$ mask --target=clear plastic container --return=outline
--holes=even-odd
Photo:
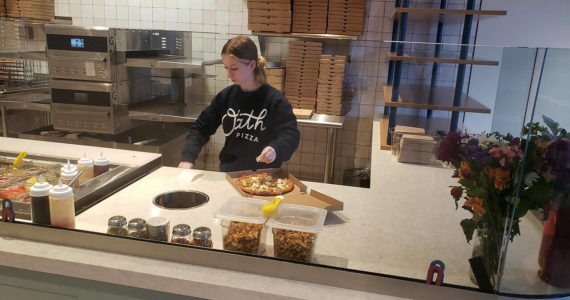
[[[270,218],[267,222],[267,226],[272,228],[274,247],[274,256],[280,258],[299,261],[310,262],[312,258],[318,233],[322,231],[327,212],[326,210],[319,208],[288,204],[281,204],[279,207],[278,215]]]
[[[266,231],[265,223],[267,218],[262,212],[262,206],[270,202],[262,200],[250,198],[234,197],[222,205],[214,215],[214,217],[221,220],[223,245],[224,250],[236,251],[253,254],[262,254],[265,250],[265,241]]]

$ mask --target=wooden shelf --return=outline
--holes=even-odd
[[[322,39],[326,39],[349,40],[357,40],[358,36],[352,35],[347,35],[325,34],[320,34],[298,33],[283,33],[265,32],[261,32],[253,31],[252,33],[253,35],[270,36],[286,37],[297,38],[303,38]]]
[[[438,130],[442,130],[449,131],[450,122],[450,118],[428,118],[419,116],[399,115],[398,114],[395,125],[413,126],[414,127],[424,128],[426,130],[426,134],[431,135],[435,135]],[[380,121],[380,146],[381,150],[391,150],[391,145],[388,145],[387,140],[389,120],[389,116],[384,116]]]
[[[434,87],[418,85],[400,85],[400,92],[398,102],[391,102],[392,90],[392,86],[384,86],[384,97],[386,106],[397,107],[451,111],[482,113],[491,113],[490,109],[476,100],[464,94],[462,97],[461,106],[457,107],[453,106],[454,93],[455,89],[452,87]]]
[[[393,52],[388,52],[389,60],[399,61],[420,62],[434,62],[441,63],[462,64],[481,65],[496,66],[500,65],[498,61],[485,60],[475,59],[463,59],[447,57],[431,57],[427,54],[411,55],[405,54],[402,56],[398,56]]]
[[[482,17],[486,17],[503,16],[507,14],[507,12],[502,10],[469,10],[447,9],[421,8],[396,7],[392,15],[393,20],[398,20],[401,13],[408,13],[408,21],[431,22],[460,23],[464,21],[465,15],[470,15]]]

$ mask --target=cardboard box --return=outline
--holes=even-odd
[[[313,111],[312,109],[305,109],[297,108],[293,108],[293,112],[297,119],[310,119],[312,115]]]
[[[307,186],[294,176],[288,173],[286,170],[273,168],[275,169],[261,169],[254,171],[244,171],[230,172],[226,173],[226,178],[232,185],[242,196],[247,197],[272,201],[275,196],[262,196],[249,194],[240,189],[235,183],[235,179],[243,175],[265,173],[271,173],[274,177],[281,178],[287,178],[295,184],[294,189],[290,192],[283,195],[284,197],[283,203],[302,205],[326,209],[329,211],[339,211],[343,210],[343,202],[321,193],[315,190],[307,191],[308,190]]]

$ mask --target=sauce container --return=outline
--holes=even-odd
[[[94,176],[94,168],[93,161],[84,154],[84,157],[77,161],[77,170],[78,172],[85,168],[86,169],[79,179],[79,183],[80,185],[85,182],[93,178]]]
[[[38,224],[51,225],[50,217],[49,196],[50,191],[53,186],[47,182],[44,181],[42,175],[40,175],[40,180],[31,187],[29,192],[31,205],[31,214],[32,222]]]
[[[280,258],[306,262],[310,262],[314,253],[315,245],[318,233],[322,231],[327,212],[325,209],[306,206],[287,204],[281,204],[277,216],[269,218],[266,225],[272,229],[274,248],[274,256]]]
[[[75,217],[74,198],[73,189],[66,185],[61,183],[61,179],[59,184],[55,186],[50,190],[49,195],[50,219],[51,225],[53,226],[71,228],[75,228]]]
[[[94,163],[94,177],[96,177],[108,171],[109,171],[109,159],[102,154],[101,152],[99,156],[95,158]]]
[[[262,254],[265,250],[265,237],[267,229],[264,224],[268,218],[262,212],[262,206],[268,203],[267,201],[251,198],[233,197],[221,206],[213,216],[221,221],[223,245],[223,249],[253,254]]]

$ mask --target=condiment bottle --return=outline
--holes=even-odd
[[[59,184],[51,188],[49,193],[49,197],[50,217],[51,225],[61,227],[71,228],[75,228],[75,217],[74,198],[73,189],[66,185],[62,184],[60,178]]]
[[[134,218],[129,221],[127,226],[128,230],[128,235],[129,237],[140,238],[148,238],[146,221],[144,219],[140,218]]]
[[[86,169],[79,179],[79,184],[81,184],[93,178],[94,177],[93,162],[94,161],[89,158],[88,159],[84,153],[84,157],[77,161],[77,171],[80,171],[85,168]]]
[[[63,167],[60,176],[62,183],[68,185],[78,173],[77,168],[67,167]],[[80,185],[79,184],[79,180],[78,180],[77,179],[71,188],[75,188]]]
[[[169,220],[165,218],[161,217],[153,217],[148,220],[147,226],[147,230],[148,238],[150,239],[168,242],[168,236],[170,224]]]
[[[75,164],[71,164],[70,161],[69,157],[68,159],[67,162],[61,169],[60,168],[61,172],[70,171],[77,171],[77,166]]]
[[[190,226],[186,224],[179,224],[175,226],[174,225],[172,232],[172,234],[171,243],[184,244],[189,245],[191,242],[191,238],[190,236],[192,232]]]
[[[103,156],[102,151],[99,156],[95,158],[94,163],[94,177],[96,177],[108,171],[109,171],[109,160],[107,157]]]
[[[123,216],[117,215],[117,216],[110,217],[108,221],[108,225],[107,234],[117,235],[122,236],[127,236],[128,233],[126,227],[127,221],[125,217]]]
[[[211,237],[211,230],[207,227],[199,227],[194,229],[193,235],[193,239],[191,243],[191,245],[203,247],[212,248],[213,247],[213,243]]]
[[[36,182],[30,189],[31,215],[33,224],[34,223],[47,225],[51,225],[50,218],[49,193],[52,185],[47,182],[44,182],[42,174],[39,176],[39,182]]]

